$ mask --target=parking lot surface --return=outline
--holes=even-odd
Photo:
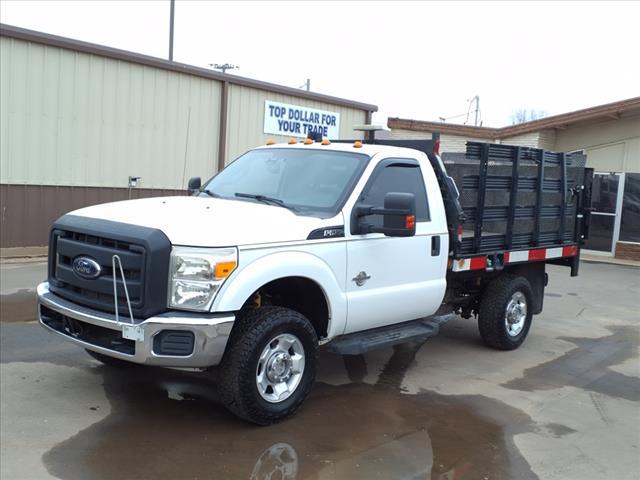
[[[535,317],[530,336],[521,348],[512,352],[491,351],[481,343],[474,320],[455,319],[443,326],[441,334],[423,344],[408,344],[359,356],[340,356],[322,351],[318,383],[296,416],[276,426],[258,427],[238,421],[217,402],[215,372],[201,373],[143,367],[120,369],[101,365],[82,350],[43,330],[35,321],[34,285],[45,276],[45,264],[2,265],[1,384],[1,477],[5,479],[39,479],[55,477],[66,479],[307,479],[638,479],[640,474],[640,268],[582,262],[580,276],[572,279],[567,268],[551,267],[543,314]]]

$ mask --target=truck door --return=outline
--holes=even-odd
[[[433,198],[439,194],[433,171],[423,172],[417,159],[388,158],[383,160],[376,166],[357,199],[355,205],[362,204],[382,207],[385,195],[390,192],[401,192],[414,193],[416,200],[416,235],[411,237],[390,237],[377,233],[351,235],[347,231],[347,288],[348,318],[345,333],[349,333],[420,318],[435,313],[443,299],[446,283],[446,268],[448,241],[441,197],[432,199],[434,211],[430,212],[429,200],[425,189],[425,178],[434,185],[429,193]],[[382,226],[382,215],[370,215],[360,220],[378,226]],[[437,216],[438,222],[433,221],[433,216]]]

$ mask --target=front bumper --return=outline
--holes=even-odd
[[[48,282],[43,282],[37,288],[39,322],[43,327],[84,348],[112,357],[140,364],[169,367],[202,368],[218,365],[222,358],[235,318],[234,314],[215,314],[180,312],[169,312],[142,320],[134,319],[134,325],[141,327],[142,335],[139,340],[129,340],[122,336],[123,325],[131,325],[128,316],[120,316],[120,323],[116,322],[115,315],[87,308],[68,301],[50,292]],[[167,331],[181,333],[192,332],[193,348],[190,354],[170,355],[157,353],[158,344],[156,336],[165,335]]]

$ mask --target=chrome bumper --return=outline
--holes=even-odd
[[[75,320],[122,333],[122,326],[130,323],[128,316],[121,317],[120,322],[116,322],[115,315],[90,309],[70,302],[50,292],[48,281],[37,286],[38,308],[39,323],[48,330],[84,348],[112,357],[140,364],[170,367],[201,368],[217,365],[221,361],[235,318],[233,314],[216,314],[177,312],[170,312],[142,320],[134,320],[136,326],[142,327],[143,340],[135,341],[135,353],[131,355],[97,345],[76,337],[68,332],[54,328],[43,321],[43,307]],[[194,336],[194,347],[192,353],[187,356],[159,355],[154,352],[154,337],[163,330],[191,331]]]

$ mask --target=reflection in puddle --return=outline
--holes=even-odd
[[[529,416],[500,402],[479,396],[458,397],[426,392],[410,395],[399,390],[404,374],[412,363],[419,345],[404,345],[395,348],[380,376],[378,384],[370,385],[361,381],[367,371],[365,357],[342,359],[352,383],[337,386],[318,383],[300,411],[288,421],[269,427],[258,427],[239,421],[216,402],[210,378],[203,374],[140,367],[123,371],[100,366],[91,370],[103,377],[105,392],[111,404],[111,415],[56,446],[43,456],[44,463],[51,474],[64,479],[165,478],[298,480],[307,479],[459,479],[536,478],[513,443],[514,434],[533,430]],[[326,378],[337,372],[321,372]]]
[[[296,480],[298,469],[298,457],[294,448],[290,445],[286,443],[276,443],[265,450],[257,460],[250,476],[250,480]]]

